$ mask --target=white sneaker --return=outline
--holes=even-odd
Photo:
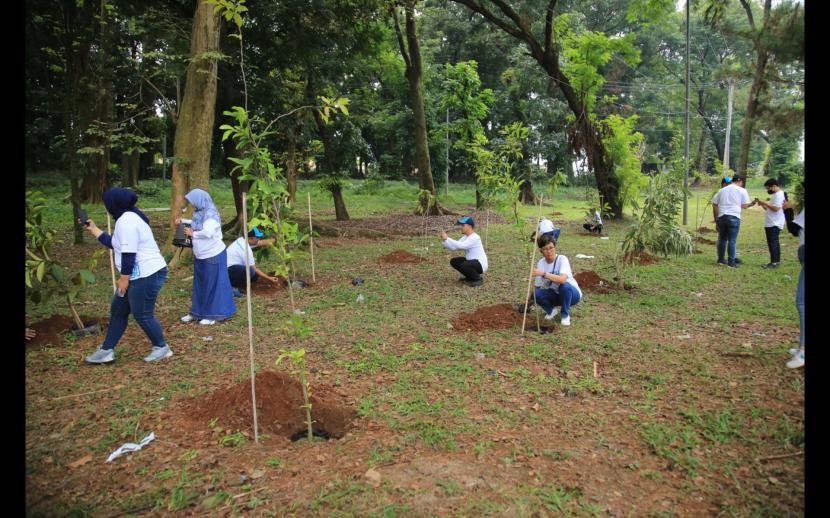
[[[189,315],[182,316],[180,320],[185,323],[190,322],[194,320],[194,318],[192,315],[188,314]]]
[[[99,348],[92,354],[86,357],[85,360],[88,363],[97,364],[106,363],[110,363],[115,360],[114,349],[107,349]]]
[[[168,345],[161,347],[153,347],[151,353],[143,359],[146,362],[151,362],[167,358],[173,355],[173,353],[170,349]]]
[[[786,366],[793,369],[803,367],[805,363],[805,358],[804,351],[799,350],[794,354],[792,359],[786,363]]]
[[[214,320],[207,319],[203,319],[199,321],[199,324],[204,325],[211,325],[215,324],[216,321]]]
[[[570,318],[569,316],[563,316],[561,319],[561,325],[564,326],[569,326],[571,325]]]
[[[560,312],[560,308],[558,307],[554,307],[550,313],[545,315],[544,318],[546,320],[551,320],[555,318],[559,313]]]
[[[791,356],[795,356],[796,354],[799,350],[798,348],[792,348],[788,350],[788,351]]]

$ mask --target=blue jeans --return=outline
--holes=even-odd
[[[111,302],[110,321],[102,349],[114,349],[127,327],[129,315],[132,313],[135,320],[148,337],[154,347],[162,347],[166,345],[162,329],[159,322],[154,315],[155,303],[160,290],[166,281],[168,271],[166,267],[147,277],[131,280],[125,296],[121,297],[114,295]]]
[[[804,340],[805,334],[805,293],[804,272],[805,250],[805,246],[801,245],[798,250],[798,257],[801,264],[801,268],[798,281],[796,295],[796,306],[799,312],[800,324],[800,344],[803,349],[805,344]]]
[[[246,288],[245,271],[245,265],[232,265],[228,267],[228,274],[231,286],[238,289],[242,290]],[[254,266],[250,266],[249,269],[250,279],[252,283],[259,279]]]
[[[780,246],[779,235],[781,229],[775,226],[770,227],[765,227],[765,234],[770,254],[770,263],[780,263]]]
[[[725,215],[718,218],[718,238],[716,247],[717,251],[718,261],[721,262],[724,260],[724,252],[728,251],[728,265],[735,265],[736,247],[736,243],[741,221],[737,216]]]
[[[557,306],[561,306],[561,313],[562,317],[568,317],[571,305],[576,305],[581,299],[579,291],[570,284],[565,283],[559,286],[559,293],[549,288],[535,288],[535,295],[536,301],[548,315]]]

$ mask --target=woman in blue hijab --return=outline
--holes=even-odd
[[[185,234],[192,238],[194,258],[194,270],[191,311],[180,319],[184,322],[198,320],[201,325],[209,325],[230,318],[236,311],[232,289],[227,273],[227,255],[222,237],[221,221],[219,213],[211,197],[205,190],[193,189],[185,195],[185,199],[194,209],[192,220],[177,219],[176,223],[190,223],[191,227],[185,229]]]
[[[106,209],[116,219],[112,236],[100,230],[91,219],[87,219],[87,229],[105,246],[113,250],[115,264],[120,273],[116,292],[112,298],[109,324],[104,342],[99,349],[86,358],[86,362],[96,364],[113,362],[115,358],[114,349],[125,331],[130,313],[150,340],[153,347],[151,353],[143,360],[151,362],[169,357],[173,354],[166,342],[159,322],[154,315],[155,303],[159,292],[167,277],[167,267],[156,243],[146,215],[136,207],[137,195],[128,189],[114,188],[103,193],[103,199]]]

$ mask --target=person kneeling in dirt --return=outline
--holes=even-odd
[[[570,326],[570,307],[581,301],[582,293],[574,277],[567,256],[556,254],[556,241],[551,235],[542,235],[536,242],[543,256],[532,271],[532,275],[536,276],[535,281],[535,300],[542,308],[546,314],[544,318],[551,321],[561,311],[561,325]]]
[[[603,224],[599,209],[594,208],[591,217],[591,221],[587,223],[583,224],[583,228],[592,233],[602,234]]]
[[[248,255],[247,261],[251,283],[255,282],[261,277],[273,283],[277,283],[277,279],[268,275],[255,266],[255,260],[251,247],[258,245],[260,240],[264,235],[257,226],[248,231],[247,242],[242,236],[227,246],[227,253],[228,275],[233,291],[234,297],[241,297],[241,291],[246,289],[245,267],[246,261],[245,255]]]
[[[539,235],[552,235],[557,242],[561,232],[561,228],[557,228],[551,220],[544,216],[539,223]],[[533,241],[537,240],[536,232],[534,231],[531,236],[530,240]]]
[[[451,250],[465,250],[465,257],[453,257],[450,262],[451,266],[464,275],[463,281],[473,287],[482,285],[484,281],[481,275],[488,270],[488,261],[479,235],[474,230],[475,223],[472,217],[465,216],[457,220],[456,224],[461,226],[463,236],[458,240],[450,239],[445,231],[441,231],[439,235],[445,247]]]

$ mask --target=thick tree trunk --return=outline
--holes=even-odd
[[[314,118],[320,139],[323,145],[324,152],[323,163],[326,173],[338,180],[330,183],[329,190],[332,196],[335,207],[336,221],[345,221],[350,219],[342,194],[342,188],[337,173],[337,167],[332,148],[329,134],[327,130],[326,125],[319,113],[315,109],[314,113]]]
[[[204,55],[208,53],[218,53],[220,24],[213,7],[204,0],[199,0],[193,21],[191,38],[190,61],[187,72],[185,89],[176,127],[173,153],[170,232],[171,236],[175,229],[175,219],[181,216],[181,210],[185,202],[184,196],[191,187],[209,190],[209,171],[216,97],[217,63],[215,57]],[[172,267],[178,263],[171,262]]]
[[[769,57],[768,51],[762,47],[758,51],[758,58],[756,62],[753,83],[750,92],[744,116],[740,151],[737,172],[745,177],[747,168],[749,151],[751,143],[754,125],[759,105],[759,98],[765,86],[765,82],[764,78]]]
[[[520,191],[518,197],[518,201],[523,204],[534,204],[534,205],[538,203],[538,199],[534,192],[531,180],[525,179],[520,186]]]
[[[329,189],[333,197],[335,208],[336,221],[345,221],[350,219],[342,194],[342,189],[340,185],[336,184]]]

